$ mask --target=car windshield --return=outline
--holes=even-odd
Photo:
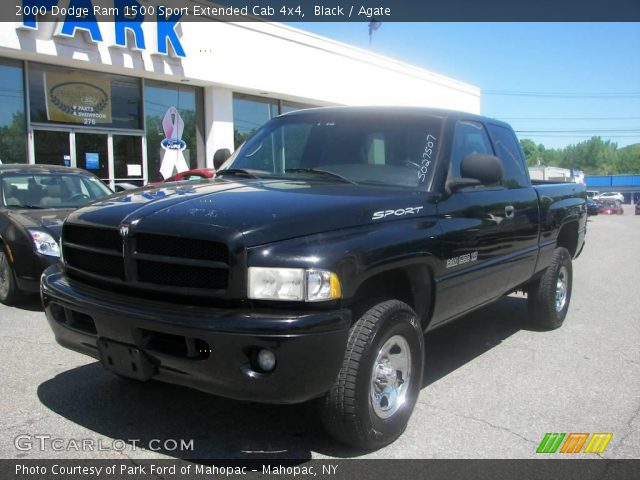
[[[30,208],[37,209],[60,208],[76,208],[111,194],[112,193],[96,176],[74,173],[54,173],[38,174],[14,173],[2,175],[0,183],[2,194],[2,206],[10,208]]]
[[[255,133],[225,164],[217,174],[222,177],[233,175],[263,178],[288,178],[292,179],[416,188],[425,188],[430,182],[436,156],[439,148],[443,118],[416,113],[404,114],[367,115],[359,113],[309,111],[305,113],[281,116],[269,122]]]

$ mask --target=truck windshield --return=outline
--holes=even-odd
[[[238,175],[265,178],[289,178],[293,179],[417,188],[424,188],[429,184],[440,142],[440,134],[443,121],[441,117],[413,114],[372,115],[309,111],[276,118],[263,126],[229,159],[219,172],[219,176]]]

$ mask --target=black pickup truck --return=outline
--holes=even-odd
[[[391,442],[404,431],[422,386],[425,333],[517,290],[527,291],[532,321],[540,328],[559,328],[568,312],[572,286],[572,260],[582,251],[586,229],[586,190],[579,184],[532,185],[517,138],[506,123],[465,113],[430,109],[338,107],[306,110],[279,116],[263,126],[223,164],[214,181],[174,183],[124,192],[73,212],[64,224],[61,243],[63,262],[44,272],[40,291],[48,320],[60,345],[97,358],[114,374],[143,381],[155,379],[237,399],[274,403],[298,403],[318,398],[324,425],[336,438],[372,450]]]

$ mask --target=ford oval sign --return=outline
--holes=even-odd
[[[166,150],[181,151],[186,150],[186,144],[183,140],[174,138],[165,138],[161,143],[162,148]]]

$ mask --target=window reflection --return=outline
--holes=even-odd
[[[153,81],[145,81],[145,115],[149,177],[149,181],[160,181],[184,170],[184,166],[180,168],[182,157],[186,165],[186,170],[196,168],[198,164],[198,118],[196,106],[202,103],[200,89],[185,86]],[[179,153],[174,150],[168,149],[167,143],[163,144],[164,139],[180,139],[184,144],[172,143],[180,146]],[[165,173],[172,171],[169,175],[162,176],[161,171],[165,160]],[[167,169],[167,162],[174,167]]]
[[[0,67],[0,101],[2,105],[0,112],[0,163],[27,163],[26,148],[26,126],[25,121],[23,75],[21,62],[7,60],[0,60]]]

